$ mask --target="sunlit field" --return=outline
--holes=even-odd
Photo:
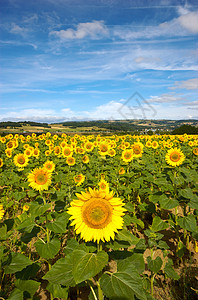
[[[198,229],[197,225],[198,205],[198,177],[197,173],[198,151],[198,135],[192,135],[125,135],[121,136],[79,135],[69,136],[63,133],[59,136],[48,133],[39,135],[34,134],[25,136],[9,134],[0,138],[0,241],[1,274],[0,279],[0,299],[84,299],[95,300],[110,299],[114,300],[191,299],[198,297],[197,275],[198,271]]]

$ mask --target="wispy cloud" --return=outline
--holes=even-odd
[[[108,30],[106,26],[104,25],[104,21],[91,21],[93,22],[79,23],[76,27],[76,29],[70,28],[69,28],[65,30],[56,31],[52,31],[51,30],[50,35],[54,35],[64,40],[71,39],[81,39],[85,38],[98,39],[108,34]]]
[[[174,83],[176,84],[172,87],[169,88],[172,89],[182,89],[193,90],[197,90],[198,88],[198,78],[192,78],[194,79],[189,79],[185,81],[178,81]]]

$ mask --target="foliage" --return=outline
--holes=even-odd
[[[89,294],[89,299],[110,299],[115,300],[154,299],[156,286],[159,280],[166,284],[180,283],[182,275],[178,269],[192,259],[198,244],[197,226],[198,206],[197,145],[198,135],[132,135],[97,137],[92,135],[84,136],[53,135],[47,133],[39,135],[34,134],[25,136],[10,134],[0,138],[0,220],[0,262],[1,266],[0,281],[1,288],[0,295],[1,299],[35,299],[44,288],[50,299],[68,299],[73,293],[86,288]],[[92,241],[86,242],[77,235],[71,223],[70,216],[67,211],[74,199],[88,188],[97,189],[102,179],[104,188],[112,190],[116,198],[121,198],[125,205],[126,212],[123,218],[124,222],[123,226],[110,241],[97,243]],[[36,187],[46,178],[38,179],[35,190],[29,185],[28,176],[35,168],[43,168],[46,162],[55,164],[55,168],[50,174],[50,182],[45,191]],[[174,167],[168,164],[165,159],[168,150],[175,147],[181,150],[185,157],[181,164]],[[16,164],[13,158],[20,153],[26,153],[28,148],[28,164],[20,168],[20,161]],[[196,296],[196,287],[194,281],[190,281],[189,289],[182,290],[186,298],[190,289],[191,299]],[[133,159],[129,161],[122,156],[125,149],[133,149]],[[74,165],[67,164],[67,154],[76,159]],[[73,179],[80,174],[86,176],[79,184]],[[70,148],[70,153],[62,149]],[[140,153],[135,152],[134,144]]]

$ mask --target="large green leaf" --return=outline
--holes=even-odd
[[[173,263],[171,259],[169,257],[168,261],[165,266],[164,269],[166,276],[172,279],[177,280],[181,277],[175,272],[175,271],[172,266],[173,266]]]
[[[23,300],[24,299],[23,295],[23,291],[19,290],[20,289],[15,288],[11,293],[9,297],[8,296],[8,300]]]
[[[160,217],[156,216],[154,218],[151,226],[150,229],[156,232],[159,231],[166,229],[169,227],[169,224],[165,223]]]
[[[24,232],[30,233],[34,227],[35,226],[34,217],[27,217],[27,219],[22,222],[17,228],[17,230]]]
[[[105,295],[106,296],[110,299],[125,300],[130,300],[134,299],[134,295],[136,295],[138,299],[145,300],[147,299],[146,295],[144,291],[141,278],[137,271],[135,266],[131,263],[130,265],[126,266],[125,264],[121,264],[119,269],[117,273],[113,273],[110,275],[104,273],[101,278],[100,281],[101,287]]]
[[[73,275],[76,282],[77,283],[79,283],[92,277],[98,274],[104,268],[108,261],[108,256],[106,252],[102,251],[97,253],[98,254],[92,253],[88,253],[82,250],[74,250],[73,255]]]
[[[83,250],[87,252],[89,252],[88,249],[87,249],[85,244],[80,244],[73,238],[74,239],[67,240],[67,244],[64,250],[63,250],[66,255],[68,255],[72,253],[73,251],[78,249]]]
[[[55,221],[51,222],[47,224],[47,228],[49,229],[55,233],[65,233],[66,231],[66,227],[69,220],[70,215],[65,212],[59,215],[58,213],[56,216],[56,217]]]
[[[193,232],[197,230],[197,227],[196,220],[195,216],[191,214],[192,215],[189,215],[185,217],[179,217],[177,221],[178,225],[180,225],[180,227],[186,230]]]
[[[54,284],[50,283],[47,285],[47,289],[53,296],[53,298],[55,298],[68,299],[68,289],[67,287],[63,287],[59,284]]]
[[[12,254],[11,252],[11,261],[9,265],[5,267],[5,274],[9,274],[17,272],[22,270],[29,265],[30,265],[34,262],[28,259],[30,258],[28,258],[22,254],[13,252]]]
[[[43,215],[50,207],[50,204],[41,204],[37,202],[32,202],[30,205],[30,212],[31,216],[35,218],[35,217]]]
[[[131,245],[135,245],[139,242],[139,238],[138,238],[131,233],[126,229],[121,229],[123,230],[119,231],[117,237],[116,235],[116,239],[129,242]]]
[[[42,278],[47,280],[51,283],[56,284],[61,284],[67,286],[71,286],[71,287],[76,285],[76,283],[75,283],[72,271],[73,269],[73,264],[72,255],[73,254],[69,255],[64,258],[59,259],[52,267],[51,270]]]
[[[15,284],[18,289],[24,292],[26,291],[27,292],[32,296],[36,293],[37,290],[40,285],[40,282],[39,282],[32,280],[21,280],[19,279],[15,281]]]
[[[58,252],[60,249],[61,244],[58,238],[54,238],[50,242],[46,243],[42,242],[44,241],[38,240],[35,244],[35,246],[37,251],[42,258],[49,259],[54,258],[54,257]]]
[[[147,256],[148,267],[152,272],[157,273],[159,272],[161,268],[163,263],[161,258],[158,256],[154,259],[155,260],[151,259],[150,255],[148,258]]]
[[[145,269],[145,265],[144,261],[143,254],[139,253],[135,253],[125,259],[119,261],[117,266],[118,270],[125,269],[126,272],[130,272],[130,267],[131,265],[135,266],[135,267],[138,272],[138,273],[142,273]]]
[[[166,197],[163,198],[159,200],[160,206],[161,208],[169,210],[170,209],[177,207],[179,204],[179,202],[177,200]]]

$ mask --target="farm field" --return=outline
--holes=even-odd
[[[28,135],[10,134],[0,137],[0,261],[1,265],[0,278],[0,299],[28,299],[111,300],[198,299],[198,228],[197,224],[198,208],[198,177],[197,173],[198,151],[198,135],[113,135],[109,136],[77,135],[70,136],[64,133],[58,135],[48,132],[38,135],[34,133]]]

